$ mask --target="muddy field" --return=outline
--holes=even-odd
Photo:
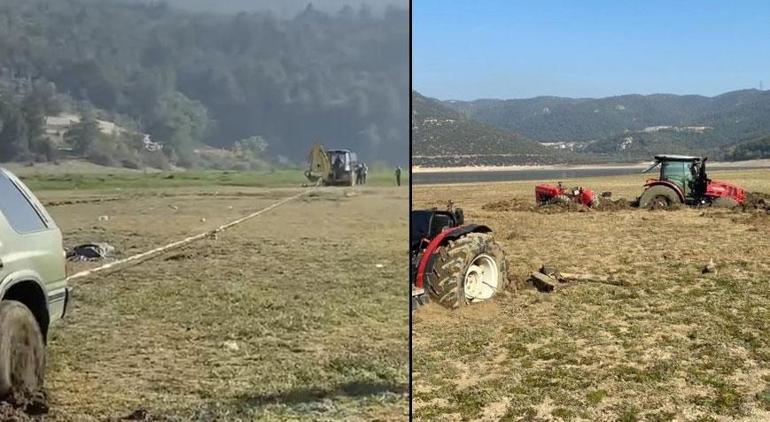
[[[55,328],[50,343],[47,384],[51,410],[47,420],[116,420],[130,416],[137,420],[276,420],[295,419],[402,420],[407,413],[407,370],[408,302],[403,283],[407,225],[408,189],[384,188],[326,188],[218,235],[216,239],[206,239],[131,268],[74,281],[74,306],[65,321]],[[85,242],[109,242],[120,259],[218,226],[297,193],[298,189],[214,187],[159,190],[126,189],[36,192],[64,231],[66,247]],[[100,264],[75,263],[71,272]]]
[[[414,207],[444,207],[448,200],[465,209],[466,221],[490,224],[507,254],[509,272],[518,285],[493,301],[450,312],[434,304],[417,310],[413,327],[414,415],[417,420],[702,420],[770,420],[770,274],[770,214],[764,210],[681,209],[673,211],[652,211],[624,208],[601,211],[551,213],[525,208],[534,206],[534,181],[475,185],[417,186],[413,192]],[[613,283],[576,281],[551,293],[541,293],[527,283],[528,275],[546,262],[555,263],[561,271],[610,277]],[[568,186],[583,185],[597,192],[612,191],[614,199],[634,200],[641,190],[645,175],[563,181]],[[714,172],[711,177],[741,184],[749,191],[770,194],[770,170],[737,172]],[[703,269],[713,259],[717,272],[703,274]]]

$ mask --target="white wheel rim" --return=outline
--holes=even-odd
[[[491,298],[497,292],[499,281],[499,271],[496,261],[488,255],[484,254],[476,257],[466,271],[464,281],[464,291],[466,299],[472,302],[484,301]]]

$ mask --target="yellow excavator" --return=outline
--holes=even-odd
[[[358,164],[357,154],[346,149],[335,149],[327,150],[319,143],[315,143],[311,149],[308,161],[308,169],[304,174],[312,183],[316,183],[320,180],[323,185],[332,186],[355,186],[356,182],[356,171]]]

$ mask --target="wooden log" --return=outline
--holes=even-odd
[[[555,279],[542,273],[538,272],[533,272],[531,275],[530,281],[539,291],[544,292],[552,292],[555,288],[554,284],[556,281]]]

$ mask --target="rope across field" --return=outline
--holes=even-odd
[[[67,277],[67,281],[85,277],[131,262],[140,262],[141,260],[150,258],[158,254],[172,250],[198,240],[209,237],[249,220],[309,194],[316,190],[319,184],[316,185],[295,195],[283,199],[268,206],[243,217],[220,226],[211,230],[170,243],[160,247],[116,261],[91,269],[79,272]]]

